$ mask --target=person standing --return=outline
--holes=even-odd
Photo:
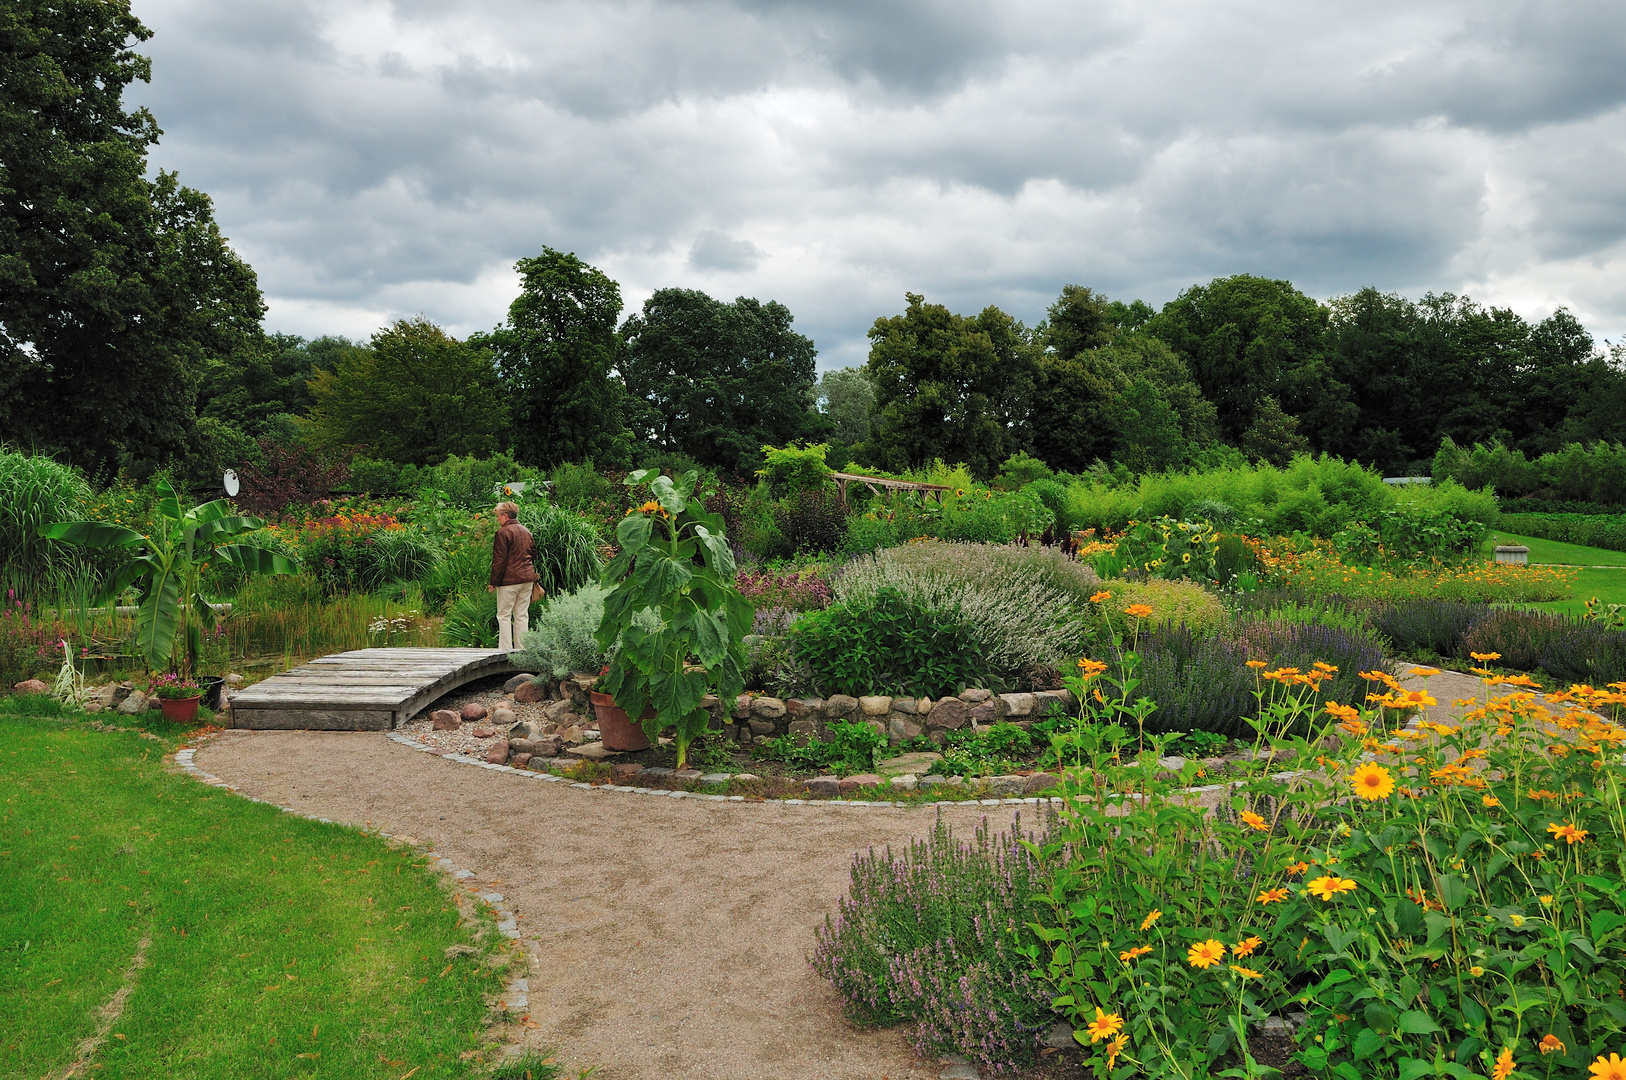
[[[534,566],[534,541],[528,530],[517,522],[518,506],[513,502],[505,501],[494,507],[499,527],[495,536],[488,590],[496,594],[500,649],[506,652],[519,648],[528,629],[528,610],[537,576]]]

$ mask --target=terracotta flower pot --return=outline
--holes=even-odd
[[[192,697],[179,699],[160,698],[160,704],[161,710],[165,718],[171,722],[184,723],[196,722],[201,695]]]
[[[641,725],[632,721],[623,709],[617,706],[613,696],[590,690],[589,696],[597,718],[603,746],[607,750],[627,752],[648,749],[651,744]],[[652,709],[645,709],[644,718],[652,718],[655,714]]]

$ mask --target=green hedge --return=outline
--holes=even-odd
[[[1505,531],[1519,535],[1616,551],[1626,551],[1626,515],[1607,516],[1572,514],[1503,514],[1499,520],[1499,526]]]

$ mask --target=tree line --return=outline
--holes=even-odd
[[[782,303],[665,287],[625,318],[619,283],[573,254],[547,248],[516,263],[521,290],[500,326],[459,340],[422,317],[397,321],[363,342],[265,333],[258,280],[222,237],[208,198],[164,172],[149,180],[146,155],[160,133],[148,111],[124,109],[122,91],[151,68],[130,46],[151,36],[123,2],[69,0],[9,7],[0,29],[0,441],[61,456],[95,475],[171,468],[190,483],[209,484],[221,468],[262,460],[268,446],[298,446],[335,459],[361,454],[414,466],[501,452],[540,468],[585,459],[610,468],[668,453],[741,476],[761,466],[763,445],[828,442],[834,460],[900,473],[943,458],[989,478],[1014,454],[1028,454],[1063,472],[1168,470],[1236,454],[1280,463],[1299,451],[1328,452],[1390,471],[1425,471],[1441,442],[1499,444],[1535,458],[1569,444],[1626,438],[1626,351],[1603,351],[1565,308],[1537,323],[1445,292],[1412,300],[1373,288],[1321,302],[1283,281],[1241,274],[1193,286],[1159,308],[1068,284],[1033,327],[993,306],[965,315],[910,292],[900,313],[876,318],[865,365],[817,375],[815,346]]]

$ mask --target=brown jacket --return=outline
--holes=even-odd
[[[495,535],[489,584],[493,586],[515,585],[537,580],[537,574],[533,566],[534,546],[532,537],[528,530],[516,522],[510,522],[499,529]]]

